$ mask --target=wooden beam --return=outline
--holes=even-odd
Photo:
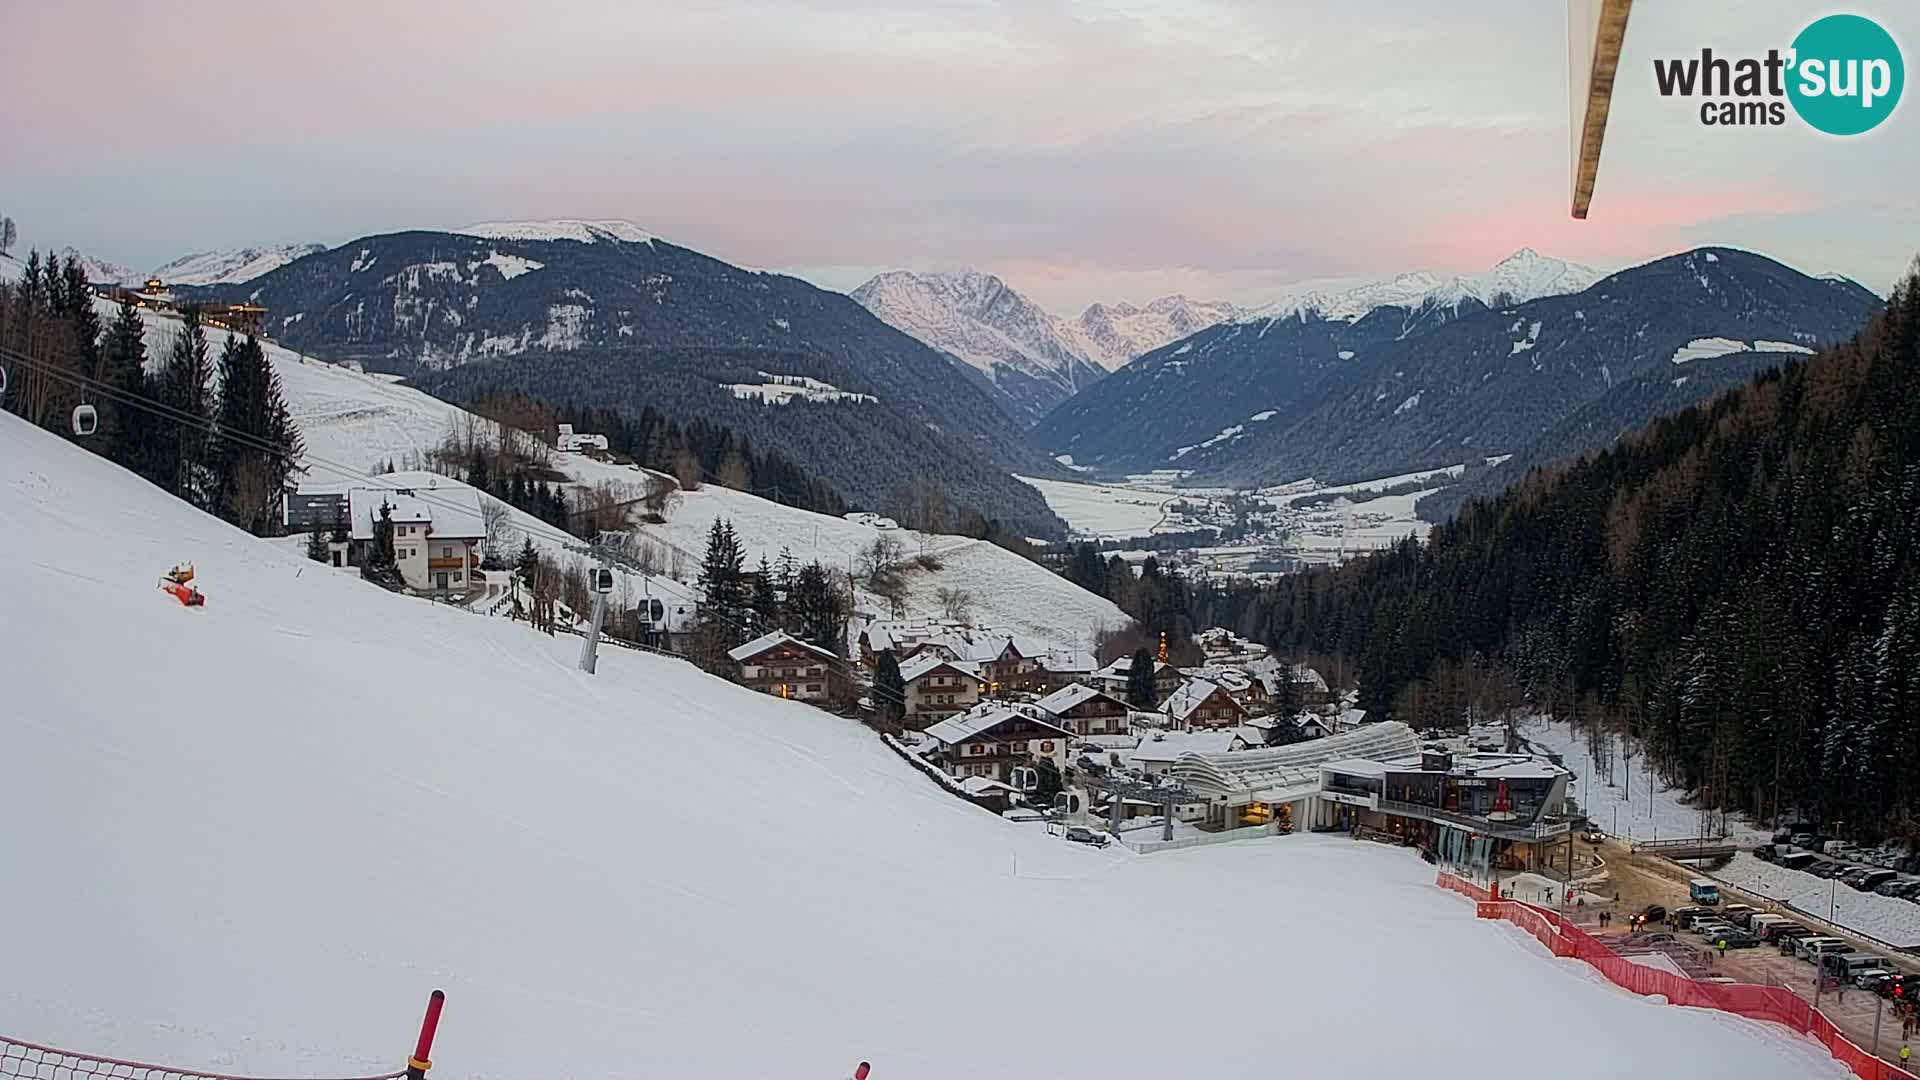
[[[1572,200],[1572,216],[1576,219],[1586,219],[1596,179],[1610,106],[1611,96],[1632,0],[1601,0],[1597,34],[1592,45],[1592,62],[1585,89],[1585,102],[1576,156]],[[1576,5],[1570,4],[1569,17],[1573,19]]]

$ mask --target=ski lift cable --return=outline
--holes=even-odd
[[[225,429],[208,418],[201,417],[139,393],[41,362],[11,349],[0,346],[0,358],[96,392],[107,399],[141,409],[169,421],[245,447],[294,459],[303,458],[348,476],[361,475],[361,471],[304,449],[296,454],[292,446],[250,433]],[[601,544],[579,544],[579,538],[553,529],[566,539],[553,542],[591,558],[604,558],[610,551]],[[465,513],[469,509],[416,488],[414,497],[443,509]],[[668,539],[654,535],[650,538],[668,549],[694,559],[705,558]],[[713,616],[734,630],[752,634],[756,628],[717,611]],[[846,660],[835,656],[832,666],[858,683],[860,673]],[[660,576],[641,571],[644,577]]]

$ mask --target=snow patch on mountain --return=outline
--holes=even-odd
[[[1751,343],[1723,337],[1694,338],[1676,351],[1671,358],[1672,364],[1681,365],[1692,361],[1747,352],[1774,353],[1787,353],[1811,355],[1815,350],[1799,343],[1768,340],[1757,340]]]
[[[504,279],[511,280],[524,274],[544,268],[544,263],[535,260],[491,250],[483,263],[494,267]]]
[[[634,223],[615,219],[603,220],[554,219],[548,220],[479,223],[450,231],[454,233],[493,239],[533,241],[569,241],[585,243],[614,242],[651,244],[657,237]]]

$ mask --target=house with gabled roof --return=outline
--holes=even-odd
[[[1038,708],[1027,710],[989,702],[930,726],[924,732],[935,744],[935,751],[928,757],[955,778],[981,777],[1010,783],[1013,769],[1043,758],[1052,762],[1056,768],[1064,768],[1071,733],[1047,719]]]
[[[1092,675],[1091,684],[1125,701],[1132,665],[1132,656],[1121,656]],[[1155,684],[1156,704],[1163,702],[1181,685],[1183,678],[1179,670],[1172,665],[1163,661],[1155,661]]]
[[[752,689],[775,696],[822,704],[835,700],[845,691],[847,682],[841,659],[828,650],[793,637],[782,631],[773,631],[728,651],[728,655],[737,667],[737,681]]]
[[[1060,726],[1078,736],[1107,735],[1126,735],[1129,730],[1128,710],[1125,702],[1104,691],[1085,684],[1074,683],[1052,692],[1035,703]]]
[[[899,666],[906,693],[905,710],[907,727],[923,729],[930,724],[970,709],[979,703],[985,683],[978,666],[971,661],[950,659],[937,651],[923,650]]]
[[[1181,685],[1161,707],[1169,727],[1185,730],[1231,728],[1244,724],[1249,713],[1223,686],[1203,679],[1191,679]]]

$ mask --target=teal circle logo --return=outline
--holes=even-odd
[[[1794,110],[1812,127],[1827,134],[1845,136],[1861,134],[1879,125],[1895,110],[1904,86],[1904,66],[1898,45],[1887,31],[1871,19],[1851,14],[1837,14],[1821,18],[1805,27],[1793,41],[1793,70],[1786,90]]]

